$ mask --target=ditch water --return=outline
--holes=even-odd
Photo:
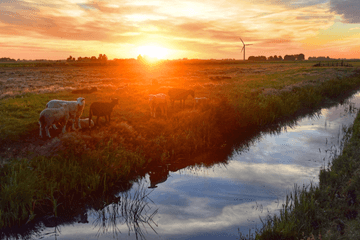
[[[105,206],[99,206],[97,210],[93,209],[75,220],[60,224],[48,222],[37,227],[30,236],[36,239],[142,239],[239,239],[239,231],[244,235],[255,232],[255,228],[261,228],[260,217],[264,219],[268,214],[277,214],[288,192],[292,191],[294,184],[300,186],[312,183],[317,184],[319,171],[322,167],[326,166],[334,154],[339,154],[342,147],[343,128],[352,124],[360,106],[360,91],[341,104],[321,110],[309,117],[303,117],[290,125],[282,127],[277,133],[261,133],[245,145],[236,149],[224,159],[215,159],[210,166],[175,164],[150,172],[139,182],[134,183],[129,187],[129,191],[117,195],[112,204]]]

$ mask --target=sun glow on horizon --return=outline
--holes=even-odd
[[[144,45],[146,46],[142,46],[138,47],[138,54],[152,58],[163,59],[168,55],[169,51],[167,48],[160,47],[152,45]]]

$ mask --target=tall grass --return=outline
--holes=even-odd
[[[64,151],[60,155],[49,158],[40,156],[35,158],[30,161],[26,159],[18,160],[14,160],[8,164],[4,165],[1,170],[0,181],[1,190],[0,195],[0,228],[24,223],[33,219],[35,216],[44,214],[57,215],[66,209],[69,210],[96,193],[105,193],[111,190],[119,181],[128,179],[131,174],[130,170],[141,169],[145,163],[145,158],[140,154],[127,151],[120,145],[115,145],[111,139],[107,142],[100,142],[93,151],[84,150],[81,141],[68,141],[67,144],[72,146],[69,151]]]

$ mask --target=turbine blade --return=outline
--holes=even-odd
[[[242,42],[244,46],[245,44],[241,38],[240,39]]]

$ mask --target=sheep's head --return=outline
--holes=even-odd
[[[85,98],[81,97],[77,98],[77,100],[78,104],[82,105],[85,104]]]

